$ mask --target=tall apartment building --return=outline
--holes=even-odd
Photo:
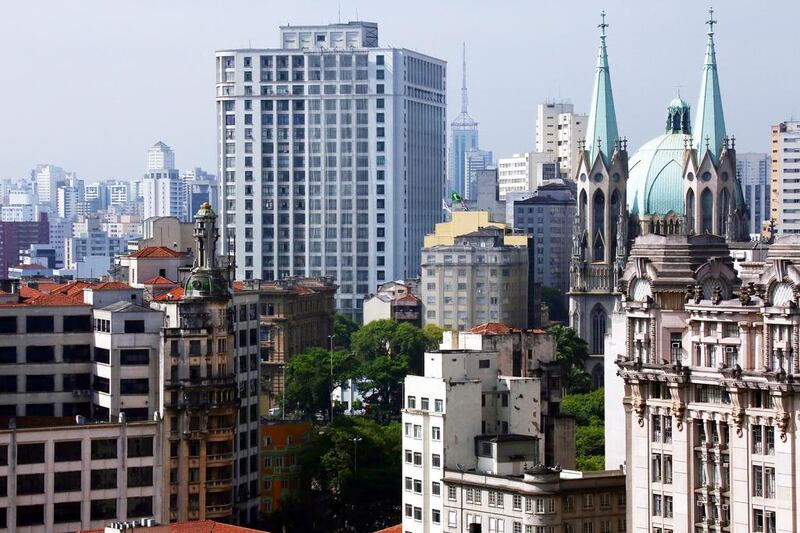
[[[219,199],[219,187],[215,176],[206,172],[202,169],[197,167],[181,173],[181,178],[186,188],[187,205],[188,213],[196,213],[202,204],[208,202],[211,206],[215,210]]]
[[[0,279],[8,277],[8,268],[19,265],[21,250],[27,250],[31,244],[49,244],[49,226],[47,213],[40,213],[38,222],[0,222]]]
[[[477,200],[477,172],[491,167],[493,162],[493,155],[491,151],[483,150],[475,147],[464,152],[464,164],[465,186],[464,198],[470,200]]]
[[[142,180],[143,202],[143,210],[144,218],[167,216],[175,217],[182,221],[188,221],[186,198],[186,187],[180,179],[178,170],[173,169],[150,170]]]
[[[109,204],[109,188],[107,182],[97,182],[86,184],[84,188],[84,200],[90,204],[92,210],[95,211],[106,209]]]
[[[461,520],[451,529],[443,508],[452,495],[443,484],[449,469],[464,472],[479,472],[487,476],[522,475],[525,464],[533,466],[542,463],[544,455],[544,436],[540,430],[544,425],[550,397],[546,392],[546,379],[499,376],[497,353],[474,350],[442,350],[425,354],[424,376],[407,376],[405,382],[405,407],[402,411],[403,435],[403,531],[413,532],[470,531]]]
[[[423,238],[440,219],[445,167],[445,62],[409,50],[379,47],[376,23],[355,22],[322,26],[290,26],[280,28],[280,49],[218,51],[216,65],[221,223],[224,253],[236,251],[237,278],[273,280],[294,276],[331,276],[339,283],[338,309],[358,318],[363,296],[383,281],[405,277],[418,271]]]
[[[527,235],[512,235],[504,224],[490,222],[487,212],[455,211],[451,222],[437,224],[435,233],[426,237],[422,264],[421,293],[425,324],[435,324],[446,329],[464,330],[485,322],[500,322],[516,327],[527,327],[531,283],[529,279],[529,241]]]
[[[470,150],[478,149],[479,141],[478,123],[468,114],[468,98],[466,80],[466,52],[463,44],[462,69],[461,106],[460,113],[451,124],[451,134],[449,154],[450,162],[448,173],[448,182],[450,187],[463,198],[473,199],[470,195],[465,156]]]
[[[162,141],[159,141],[148,149],[146,172],[161,170],[175,170],[175,155],[172,149]]]
[[[40,202],[53,208],[55,207],[57,189],[59,184],[65,180],[67,175],[61,167],[48,164],[41,164],[31,171],[31,176],[35,186],[35,191],[38,196]]]
[[[559,166],[560,175],[571,178],[576,164],[578,142],[584,140],[588,116],[574,113],[573,104],[565,102],[546,102],[538,105],[537,110],[536,137],[536,152],[548,153],[554,155]]]
[[[764,222],[769,222],[771,214],[770,203],[771,196],[770,191],[770,155],[765,153],[737,153],[736,164],[737,175],[740,181],[745,203],[749,211],[749,234],[761,234]]]
[[[542,152],[524,152],[526,153],[514,154],[508,158],[499,158],[497,162],[499,195],[500,200],[506,200],[508,193],[531,191],[542,185],[559,177],[557,159],[554,154]]]
[[[771,217],[775,224],[779,235],[800,233],[800,121],[788,121],[772,126],[771,147],[771,199],[770,203]]]
[[[3,222],[34,222],[38,220],[41,209],[36,194],[27,190],[11,190],[7,195],[6,201],[0,208],[0,220]]]
[[[527,199],[514,201],[508,210],[513,213],[513,218],[509,223],[514,230],[530,235],[534,249],[534,262],[528,267],[534,269],[534,280],[544,286],[554,288],[566,294],[569,289],[570,276],[571,236],[575,213],[575,196],[570,187],[564,184],[550,183],[537,188],[533,195]]]
[[[796,424],[798,360],[798,297],[794,287],[798,279],[800,237],[792,235],[777,238],[761,268],[748,269],[747,277],[738,277],[723,239],[713,236],[652,236],[635,241],[620,284],[622,294],[620,324],[612,329],[617,358],[617,377],[606,379],[606,412],[615,414],[606,423],[607,447],[616,462],[626,461],[628,495],[634,504],[628,511],[628,531],[650,533],[658,529],[680,533],[706,531],[788,532],[796,529],[799,502],[792,496],[798,483],[797,458],[798,432]]]

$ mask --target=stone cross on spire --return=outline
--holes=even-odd
[[[712,35],[714,32],[713,27],[718,21],[714,19],[713,14],[714,12],[713,7],[709,7],[709,20],[706,21],[706,23],[709,27],[709,35]]]

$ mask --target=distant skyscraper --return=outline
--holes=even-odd
[[[48,164],[39,165],[33,170],[32,175],[36,190],[40,203],[45,204],[51,207],[55,207],[58,184],[66,179],[66,174],[63,168]]]
[[[576,155],[578,141],[583,140],[585,136],[588,116],[574,113],[573,104],[564,102],[557,103],[551,102],[538,105],[537,112],[536,137],[536,152],[555,154],[559,165],[559,172],[563,177],[573,178],[572,173]]]
[[[800,121],[791,121],[772,126],[771,203],[771,217],[775,222],[779,235],[800,234]]]
[[[491,151],[482,150],[478,148],[474,148],[467,150],[464,154],[465,188],[464,198],[472,200],[477,199],[477,185],[476,178],[478,170],[484,170],[492,166],[493,159],[493,155]]]
[[[174,151],[167,145],[163,142],[159,141],[152,146],[148,151],[147,160],[147,171],[160,170],[171,170],[175,169],[175,158]]]
[[[142,192],[144,200],[144,217],[148,218],[156,216],[171,216],[176,217],[185,222],[189,220],[189,214],[187,210],[186,189],[184,182],[179,178],[179,172],[175,167],[174,153],[170,147],[159,141],[148,150],[147,161],[147,171],[142,182]]]
[[[465,46],[464,44],[462,63],[462,93],[461,112],[451,124],[450,166],[448,176],[450,187],[462,197],[466,197],[467,190],[465,160],[465,154],[468,150],[478,148],[479,137],[478,132],[478,123],[467,113],[468,101],[466,81],[466,65]]]
[[[363,297],[384,281],[418,275],[423,238],[441,218],[441,199],[444,188],[446,120],[445,107],[445,62],[405,49],[379,47],[377,25],[366,21],[316,26],[290,26],[280,28],[281,48],[260,50],[225,50],[216,52],[220,203],[224,251],[229,251],[235,234],[237,278],[279,279],[291,276],[333,276],[339,284],[338,305],[343,312],[359,317]]]
[[[555,155],[549,153],[533,152],[526,152],[519,154],[514,154],[508,158],[498,158],[498,167],[499,199],[504,201],[508,193],[515,192],[533,191],[538,187],[547,182],[558,177],[558,168]]]
[[[218,203],[219,191],[218,184],[214,175],[208,173],[200,168],[194,168],[181,173],[181,178],[186,188],[187,204],[188,213],[195,213],[205,201],[211,205],[212,209],[216,209]]]
[[[770,220],[770,159],[767,153],[738,153],[736,158],[737,168],[737,174],[740,180],[745,202],[749,210],[749,234],[761,234],[763,222]]]

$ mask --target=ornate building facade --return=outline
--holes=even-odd
[[[783,237],[773,244],[761,269],[743,278],[737,277],[725,241],[716,235],[670,236],[649,235],[636,240],[621,282],[624,323],[614,329],[615,345],[623,350],[617,364],[623,385],[624,423],[618,428],[619,419],[607,421],[607,435],[623,434],[629,499],[636,504],[628,509],[629,532],[747,531],[752,532],[797,532],[800,507],[796,495],[799,434],[797,430],[800,395],[797,377],[800,372],[800,310],[800,237]]]
[[[602,361],[614,319],[611,315],[619,310],[619,283],[633,238],[643,235],[717,235],[730,242],[747,239],[747,212],[736,171],[735,140],[726,133],[717,69],[712,16],[709,25],[700,95],[693,126],[690,106],[679,97],[670,102],[667,111],[665,132],[642,146],[634,155],[628,157],[627,140],[619,138],[607,54],[605,17],[600,25],[601,30],[599,55],[586,139],[580,150],[575,178],[578,190],[570,273],[570,324],[589,344],[589,348],[596,361]],[[602,363],[598,362],[593,371],[594,382],[598,385],[604,381]],[[610,369],[605,364],[605,379]]]

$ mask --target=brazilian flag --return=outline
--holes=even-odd
[[[453,202],[461,202],[464,200],[463,199],[457,192],[453,191],[451,195],[451,198]]]

